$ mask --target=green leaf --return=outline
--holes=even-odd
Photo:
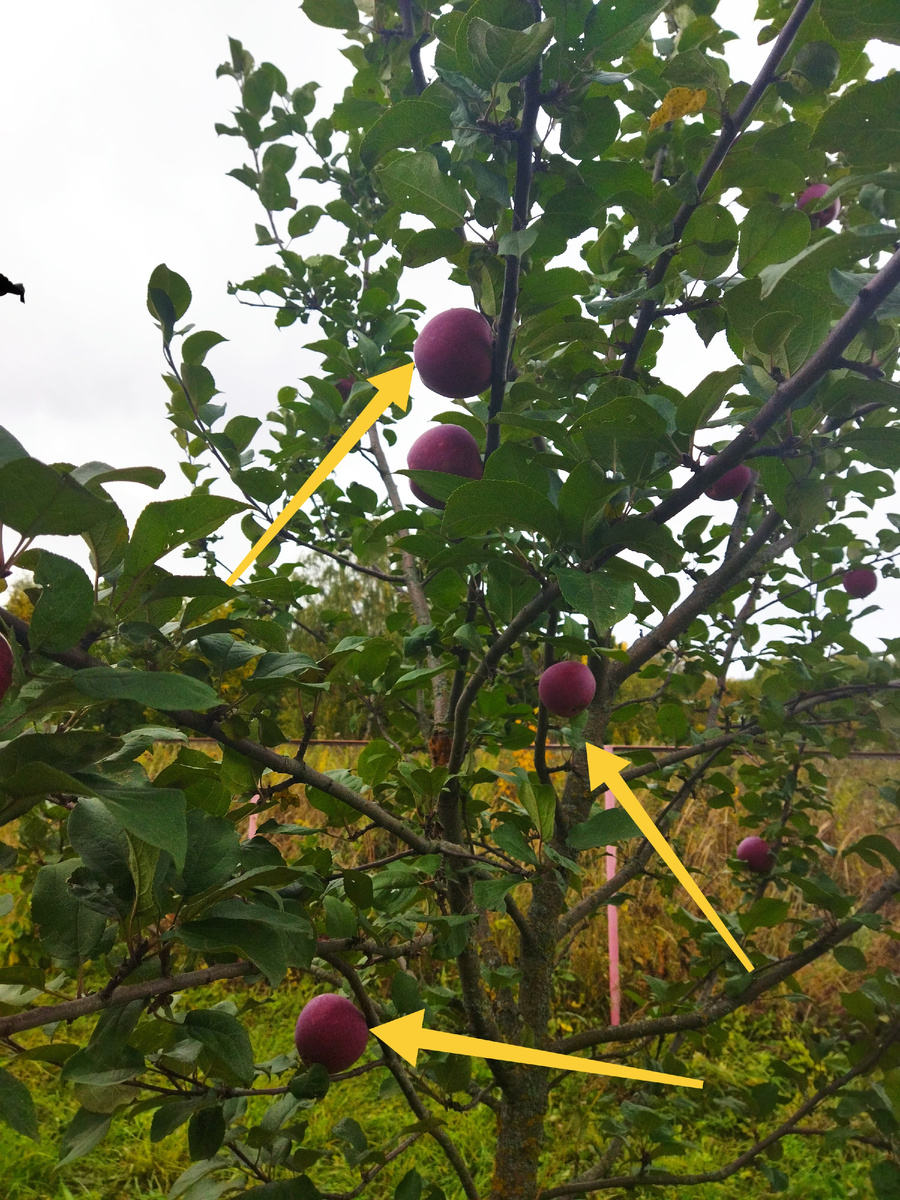
[[[40,764],[69,772],[79,770],[103,759],[118,747],[117,739],[107,734],[83,730],[64,733],[37,733],[13,739],[0,749],[0,777],[5,788],[10,778],[22,771],[30,770]]]
[[[875,278],[875,273],[856,273],[832,269],[829,273],[829,281],[832,291],[839,300],[848,307],[855,301],[860,290]],[[894,289],[875,311],[875,319],[880,321],[900,319],[900,287]]]
[[[183,894],[187,897],[198,895],[208,889],[225,883],[239,867],[241,851],[239,838],[233,822],[213,816],[199,808],[192,808],[186,814],[187,843],[184,866],[181,872],[184,885]]]
[[[111,1115],[92,1112],[84,1107],[80,1107],[64,1132],[60,1141],[58,1168],[89,1153],[104,1139],[111,1126]]]
[[[462,187],[457,181],[442,173],[435,157],[426,151],[417,153],[405,153],[376,169],[377,176],[390,199],[406,211],[423,215],[436,226],[454,228],[462,224],[468,210],[468,201]]]
[[[676,411],[676,427],[680,432],[689,434],[705,427],[707,422],[712,418],[731,388],[739,382],[743,372],[743,365],[739,363],[724,370],[710,372],[683,400],[679,401]]]
[[[171,855],[179,872],[184,868],[187,843],[185,797],[179,789],[136,784],[124,784],[94,773],[85,773],[84,778],[94,789],[113,816],[126,832]]]
[[[204,953],[233,952],[253,961],[265,975],[273,987],[279,986],[286,976],[288,966],[283,939],[279,931],[263,927],[250,920],[219,917],[210,917],[186,922],[177,928],[172,936],[194,950]]]
[[[192,297],[190,288],[185,279],[178,273],[170,269],[165,264],[161,264],[155,268],[150,277],[148,288],[157,291],[167,298],[174,320],[180,320],[185,314],[191,302]],[[148,300],[148,307],[152,315],[157,315]]]
[[[588,293],[589,285],[585,275],[572,267],[555,267],[530,273],[524,277],[519,298],[520,310],[523,314],[536,312],[553,306],[564,300]]]
[[[739,924],[745,933],[749,933],[758,928],[772,928],[782,924],[789,914],[790,906],[787,901],[771,897],[762,897],[754,902],[750,909],[745,913],[739,915]]]
[[[900,73],[895,73],[878,80],[866,82],[850,88],[827,108],[813,134],[810,148],[842,153],[853,165],[885,166],[900,161]]]
[[[253,1079],[253,1054],[249,1036],[245,1028],[234,1016],[217,1009],[195,1010],[187,1012],[182,1027],[189,1035],[202,1043],[212,1063],[212,1068],[225,1083],[240,1087],[249,1087]]]
[[[95,700],[131,700],[159,710],[194,709],[205,711],[219,703],[218,694],[208,685],[191,676],[99,666],[82,670],[74,674],[72,682],[79,692]]]
[[[558,568],[556,572],[564,600],[573,610],[589,618],[601,632],[607,630],[631,613],[635,601],[634,586],[630,581],[613,578],[602,570],[588,573],[576,569]]]
[[[85,866],[102,881],[110,881],[114,886],[129,879],[129,842],[121,826],[113,814],[98,797],[82,797],[69,814],[66,827],[69,841]]]
[[[680,260],[686,270],[696,279],[712,279],[727,269],[731,262],[739,240],[738,225],[729,210],[719,204],[704,204],[695,210],[688,222],[683,235]]]
[[[195,495],[188,498],[154,502],[147,506],[137,519],[125,556],[124,574],[131,577],[136,576],[171,550],[184,543],[202,538],[216,531],[228,518],[245,509],[247,504],[228,498],[210,495]]]
[[[810,232],[809,218],[797,208],[783,209],[768,201],[751,206],[740,227],[740,240],[738,258],[738,269],[747,278],[757,275],[764,267],[793,258],[805,248],[809,240]]]
[[[505,480],[484,479],[466,484],[456,489],[447,501],[441,528],[447,538],[458,538],[483,535],[492,529],[528,529],[540,534],[550,541],[555,540],[559,530],[559,517],[551,502],[537,491],[521,483]]]
[[[616,807],[609,809],[602,809],[590,817],[587,821],[577,824],[570,830],[567,840],[569,846],[579,851],[626,841],[640,835],[640,831],[630,816],[621,808]]]
[[[99,947],[106,924],[106,917],[88,908],[73,896],[67,885],[67,879],[79,864],[79,859],[72,858],[41,867],[36,876],[31,897],[31,912],[33,921],[40,927],[41,944],[51,956],[71,964],[91,958]]]
[[[201,652],[216,669],[220,673],[236,670],[255,658],[260,657],[264,652],[262,647],[252,645],[227,633],[215,633],[197,639],[197,645]]]
[[[870,1170],[870,1180],[872,1184],[874,1195],[874,1200],[900,1200],[900,1168],[890,1161],[885,1160],[874,1164]]]
[[[414,1169],[410,1169],[403,1177],[398,1184],[394,1193],[394,1200],[421,1200],[423,1183],[422,1176]]]
[[[0,1068],[0,1118],[18,1133],[37,1141],[39,1137],[36,1113],[31,1095],[27,1087],[7,1070]]]
[[[612,62],[623,57],[643,38],[666,5],[665,0],[607,0],[601,4],[595,4],[586,22],[584,42],[586,51],[597,51],[600,59],[605,62]]]
[[[843,969],[854,972],[866,971],[867,964],[865,956],[861,950],[856,947],[848,945],[836,946],[833,953],[835,959]]]
[[[218,1152],[224,1140],[226,1128],[222,1104],[210,1107],[202,1108],[191,1116],[188,1133],[189,1155],[193,1161],[210,1159]]]
[[[91,582],[81,567],[67,559],[43,549],[35,549],[19,556],[18,565],[33,572],[35,583],[42,588],[29,625],[29,644],[32,651],[47,653],[69,649],[76,644],[86,630],[94,606],[94,590]]]
[[[373,739],[363,750],[356,763],[356,772],[363,781],[371,787],[375,787],[389,778],[394,768],[401,758],[400,752],[383,739]]]
[[[598,464],[590,460],[585,460],[574,467],[561,487],[558,498],[559,510],[566,537],[580,549],[585,549],[589,536],[603,518],[608,503],[621,489],[621,481],[609,481]]]
[[[478,880],[473,883],[473,896],[475,905],[488,911],[505,911],[505,896],[516,884],[523,881],[519,875],[508,875],[501,878],[486,880]]]
[[[193,365],[201,365],[209,351],[218,344],[228,340],[224,336],[213,331],[203,330],[191,334],[183,340],[181,350],[183,362]]]
[[[18,457],[0,466],[0,523],[30,538],[40,535],[81,535],[106,518],[112,506],[85,488],[72,478],[35,459]]]
[[[150,1144],[156,1143],[167,1137],[188,1120],[200,1104],[204,1103],[206,1098],[203,1094],[189,1100],[182,1100],[165,1098],[160,1106],[154,1113],[150,1129]]]
[[[135,482],[156,489],[165,481],[165,472],[156,467],[139,467],[115,469],[104,463],[93,461],[71,470],[70,476],[78,482],[85,485],[100,485],[111,482]]]
[[[464,241],[456,230],[444,228],[432,228],[415,232],[402,244],[401,259],[403,265],[412,268],[417,268],[444,257],[451,257],[463,249]]]
[[[516,782],[518,798],[531,819],[533,826],[543,841],[549,840],[553,836],[556,807],[556,795],[552,786],[534,782],[527,771],[521,768],[516,768],[510,773]]]
[[[900,460],[900,427],[864,427],[842,437],[843,444],[858,452],[866,462],[873,466],[895,471]]]
[[[255,668],[252,680],[276,678],[290,678],[307,670],[322,671],[317,663],[309,656],[300,652],[290,651],[285,653],[275,652],[268,652],[263,655]]]
[[[360,23],[358,10],[352,0],[302,0],[301,7],[305,15],[314,23],[327,28],[346,29],[356,29]]]
[[[513,83],[525,77],[536,64],[549,43],[553,33],[553,19],[539,22],[522,31],[500,27],[474,16],[467,24],[467,47],[475,67],[475,81],[490,89],[503,82]]]
[[[11,461],[18,458],[29,458],[28,453],[15,437],[4,428],[0,426],[0,467]]]
[[[842,233],[829,236],[815,242],[795,256],[785,262],[766,267],[758,274],[761,281],[760,300],[766,300],[778,285],[789,276],[793,284],[819,271],[823,274],[833,268],[849,266],[863,258],[867,258],[890,245],[897,235],[888,233],[867,236],[854,233]]]
[[[370,169],[389,151],[407,147],[419,150],[430,144],[443,141],[451,137],[452,129],[450,118],[446,110],[435,104],[421,99],[406,99],[393,104],[375,122],[367,132],[361,143],[359,153],[363,164]]]
[[[541,229],[538,224],[534,224],[529,228],[507,233],[501,236],[498,243],[498,255],[507,256],[521,257],[532,247]]]
[[[865,39],[875,39],[900,45],[900,13],[894,0],[865,0],[864,4],[855,0],[822,0],[820,12],[821,18],[830,31],[838,40],[848,42]]]

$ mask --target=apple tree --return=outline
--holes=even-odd
[[[233,39],[223,67],[237,107],[218,132],[245,142],[248,159],[231,173],[262,205],[256,233],[272,264],[228,289],[320,357],[320,369],[279,391],[267,421],[225,412],[209,364],[221,335],[189,324],[189,282],[167,265],[154,270],[146,296],[165,354],[168,409],[187,481],[183,499],[150,502],[130,529],[113,497],[119,479],[159,486],[157,469],[39,462],[7,431],[0,442],[4,566],[32,572],[30,618],[2,613],[15,657],[1,709],[2,867],[28,903],[14,961],[0,970],[1,1116],[24,1136],[39,1136],[23,1066],[34,1060],[72,1086],[81,1106],[60,1140],[62,1164],[95,1150],[113,1123],[150,1111],[155,1142],[187,1123],[191,1161],[173,1196],[515,1198],[680,1193],[745,1172],[753,1189],[785,1190],[784,1138],[870,1149],[872,1194],[884,1200],[900,1188],[900,982],[890,964],[900,886],[896,780],[880,790],[884,824],[837,850],[824,833],[834,814],[821,759],[859,744],[897,748],[900,636],[875,650],[853,632],[879,581],[897,578],[900,516],[885,512],[900,462],[897,367],[900,307],[900,72],[879,77],[865,51],[870,39],[900,45],[896,0],[760,0],[765,62],[756,79],[732,79],[715,0],[479,0],[457,3],[303,0],[303,18],[329,30],[353,77],[331,112],[317,112],[315,82],[296,86]],[[687,799],[734,811],[735,854],[699,884],[753,964],[749,973],[620,811],[608,811],[588,776],[586,745],[603,746],[625,710],[639,713],[668,752],[633,751],[623,775],[680,855]],[[389,411],[347,460],[368,468],[330,478],[232,587],[217,551],[220,526],[233,517],[253,543],[374,394],[366,380],[416,356],[415,411],[425,382],[446,397],[409,464],[396,450],[398,411]],[[676,1076],[708,1075],[704,1090],[423,1051],[415,1067],[371,1036],[363,1059],[315,1051],[316,1039],[342,1039],[350,1003],[369,1028],[424,1009],[426,1027]],[[604,963],[590,980],[568,969],[579,936],[652,877],[679,934],[670,968],[656,973],[625,962],[622,1021],[610,1014]],[[785,1015],[804,1003],[804,971],[831,959],[842,983],[827,1032],[798,1020],[805,1066],[774,1052],[764,1081],[723,1060],[729,1019],[741,1009]],[[251,985],[280,989],[293,971],[337,998],[316,1009],[273,1062],[253,1063]],[[327,699],[371,739],[352,770],[316,771],[307,760]],[[378,591],[384,626],[315,606],[324,561]],[[390,1140],[371,1140],[365,1112],[341,1109],[341,1079],[372,1070],[396,1122]],[[678,1167],[712,1111],[743,1148],[703,1172]],[[329,1107],[348,1162],[340,1192],[321,1181],[326,1160],[302,1117]],[[427,265],[458,286],[458,313],[426,327],[417,272]],[[684,393],[667,377],[667,340],[691,360],[715,351],[719,365]],[[491,1167],[471,1161],[449,1118],[488,1114]],[[40,545],[45,534],[85,539],[92,571]],[[579,1142],[547,1138],[549,1114],[580,1110]],[[320,819],[310,827],[279,819],[300,794]],[[760,687],[735,695],[727,672],[755,668]],[[204,987],[230,979],[234,1003],[204,1003]],[[170,765],[149,771],[145,750],[174,742]],[[237,831],[258,797],[259,827],[249,840]],[[608,843],[620,846],[613,878],[600,872]],[[245,1115],[254,1094],[270,1105],[255,1125]],[[213,739],[220,755],[186,745],[192,736]]]

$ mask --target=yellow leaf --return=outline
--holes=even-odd
[[[676,87],[668,92],[657,111],[650,118],[649,128],[652,131],[669,122],[687,115],[701,111],[705,106],[707,98],[707,93],[705,89],[696,90],[684,87]]]

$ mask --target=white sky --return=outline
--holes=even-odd
[[[166,469],[167,479],[158,493],[127,483],[111,487],[131,523],[146,502],[188,493],[168,421],[160,339],[145,305],[146,282],[160,261],[187,277],[195,297],[186,319],[229,338],[208,359],[230,416],[245,413],[265,419],[279,388],[315,371],[319,360],[302,347],[317,336],[312,325],[276,330],[271,310],[256,310],[225,294],[227,282],[248,278],[276,259],[271,247],[256,248],[253,227],[264,215],[255,195],[225,172],[250,159],[242,139],[216,136],[214,122],[228,123],[238,95],[233,79],[215,79],[215,67],[228,59],[228,36],[239,38],[257,61],[275,62],[293,88],[313,79],[320,83],[316,116],[326,114],[353,74],[341,51],[341,34],[311,25],[294,0],[158,0],[154,5],[127,5],[118,0],[94,0],[86,5],[46,1],[8,6],[3,15],[4,68],[0,81],[4,185],[0,192],[0,271],[27,288],[24,306],[13,296],[0,297],[0,422],[43,461],[105,461],[116,467],[152,464]],[[691,329],[670,339],[660,356],[662,377],[683,390],[734,359],[720,335],[707,351]],[[757,47],[749,0],[724,0],[716,17],[741,37],[727,47],[735,78],[751,79],[770,47]],[[444,281],[440,262],[408,274],[404,294],[424,299],[430,316],[453,304],[471,304],[471,294]],[[391,455],[394,466],[405,467],[405,449],[435,415],[452,405],[414,384],[414,408]],[[873,639],[891,632],[890,610],[900,608],[900,581],[886,580],[875,595],[883,610],[859,622],[856,635]],[[234,519],[219,554],[235,566],[248,548]],[[900,64],[899,49],[874,42],[869,50],[878,75]],[[81,539],[67,538],[42,543],[83,563],[88,560]],[[198,565],[171,557],[169,568],[195,571]],[[349,477],[367,478],[358,455],[354,457]],[[301,144],[295,175],[308,163]],[[234,495],[227,480],[213,490]],[[630,637],[634,629],[623,623],[618,636]],[[263,430],[253,446],[266,445]]]

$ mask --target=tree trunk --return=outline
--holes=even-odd
[[[541,1068],[527,1067],[519,1070],[516,1096],[504,1096],[499,1113],[495,1164],[489,1200],[535,1200],[538,1188],[538,1177],[548,1099],[547,1090],[548,1072]]]

